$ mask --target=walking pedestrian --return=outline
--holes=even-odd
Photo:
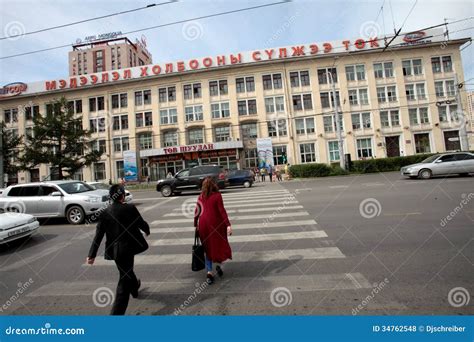
[[[256,167],[252,170],[254,170],[254,180],[255,182],[259,182],[260,180],[260,172],[258,167]]]
[[[265,182],[266,169],[267,168],[263,167],[260,169],[261,181],[264,182]]]
[[[278,169],[274,172],[276,173],[276,177],[279,182],[282,181],[281,171]]]
[[[270,165],[268,166],[268,170],[270,181],[271,182],[273,181],[272,177],[273,179],[273,169],[272,165]]]
[[[89,265],[93,265],[100,245],[105,234],[106,240],[104,258],[107,260],[114,260],[119,272],[119,279],[116,291],[115,300],[111,310],[111,315],[124,315],[127,309],[130,295],[137,299],[141,282],[136,276],[134,272],[134,256],[148,249],[148,245],[141,232],[142,231],[148,236],[151,232],[148,224],[142,217],[134,205],[125,203],[125,189],[121,186],[116,184],[111,186],[109,192],[112,204],[105,209],[101,214],[96,229],[96,233],[94,238],[86,261]]]
[[[212,177],[207,177],[203,182],[202,187],[202,191],[198,199],[195,211],[194,225],[198,230],[198,234],[205,251],[205,261],[207,273],[206,280],[208,284],[214,283],[213,263],[217,263],[216,268],[217,274],[222,278],[223,272],[221,265],[225,260],[232,259],[232,252],[228,240],[228,235],[232,235],[232,230],[219,188],[215,181]]]

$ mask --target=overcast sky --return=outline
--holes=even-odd
[[[130,35],[132,40],[145,34],[154,62],[164,62],[257,49],[305,43],[358,38],[366,28],[389,33],[393,33],[393,21],[398,29],[402,24],[415,0],[332,1],[311,1],[295,0],[280,5],[160,28]],[[118,31],[125,32],[200,16],[279,1],[275,0],[256,1],[239,0],[215,1],[182,0],[177,2],[140,11],[22,37],[14,40],[8,39],[0,41],[0,56],[4,56],[69,44],[90,35]],[[145,6],[157,0],[142,1],[90,0],[0,0],[1,37],[20,31],[27,32]],[[0,86],[15,81],[29,82],[64,77],[68,75],[67,54],[70,48],[64,48],[0,61]],[[418,0],[415,9],[406,21],[403,31],[410,31],[441,23],[447,18],[453,20],[474,16],[474,2],[470,0],[463,1],[449,0],[440,1]],[[465,79],[474,78],[473,49],[471,45],[462,51]],[[474,19],[449,26],[452,31],[474,27]],[[451,34],[451,38],[472,37],[473,29]],[[374,23],[383,3],[384,11]]]

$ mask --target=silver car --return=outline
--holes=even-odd
[[[451,175],[456,174],[463,175],[467,175],[474,172],[474,154],[467,152],[460,152],[456,153],[447,153],[434,155],[427,158],[421,162],[416,164],[412,164],[401,168],[401,174],[406,177],[415,178],[419,177],[424,179],[428,179],[434,176]]]
[[[17,212],[30,214],[39,218],[64,217],[72,224],[79,224],[83,223],[87,216],[92,215],[108,204],[109,194],[107,190],[97,190],[86,183],[78,181],[51,181],[43,182],[22,184],[11,186],[6,188],[0,197],[0,212]]]
[[[0,213],[0,245],[6,243],[29,236],[33,235],[39,230],[40,226],[37,220],[34,216],[28,214],[16,213]]]

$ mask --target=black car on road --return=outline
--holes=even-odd
[[[178,194],[184,191],[193,191],[200,190],[204,179],[209,176],[213,178],[221,189],[225,188],[228,184],[228,180],[221,166],[213,165],[207,165],[203,166],[197,166],[179,171],[174,177],[159,180],[155,189],[165,197],[168,197],[174,194]]]
[[[228,176],[229,186],[243,186],[247,188],[251,187],[254,181],[254,173],[250,170],[233,170],[229,171]]]

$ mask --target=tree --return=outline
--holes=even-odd
[[[2,145],[3,167],[3,174],[15,174],[20,168],[19,164],[15,163],[16,160],[18,160],[19,149],[21,145],[22,141],[22,137],[17,134],[13,133],[13,131],[6,128],[6,124],[2,121],[0,123],[0,127],[2,142],[1,147]],[[0,181],[0,186],[4,183],[2,178]]]
[[[90,131],[83,129],[82,124],[82,117],[77,117],[74,113],[74,109],[63,96],[61,99],[53,101],[46,106],[46,114],[37,116],[33,118],[34,128],[33,126],[32,134],[25,137],[24,149],[22,157],[22,166],[26,169],[42,164],[50,164],[52,168],[57,172],[57,179],[70,178],[76,172],[85,166],[89,166],[100,159],[102,153],[94,148],[96,141],[95,139],[90,139],[91,135]],[[66,177],[63,172],[67,173]]]

